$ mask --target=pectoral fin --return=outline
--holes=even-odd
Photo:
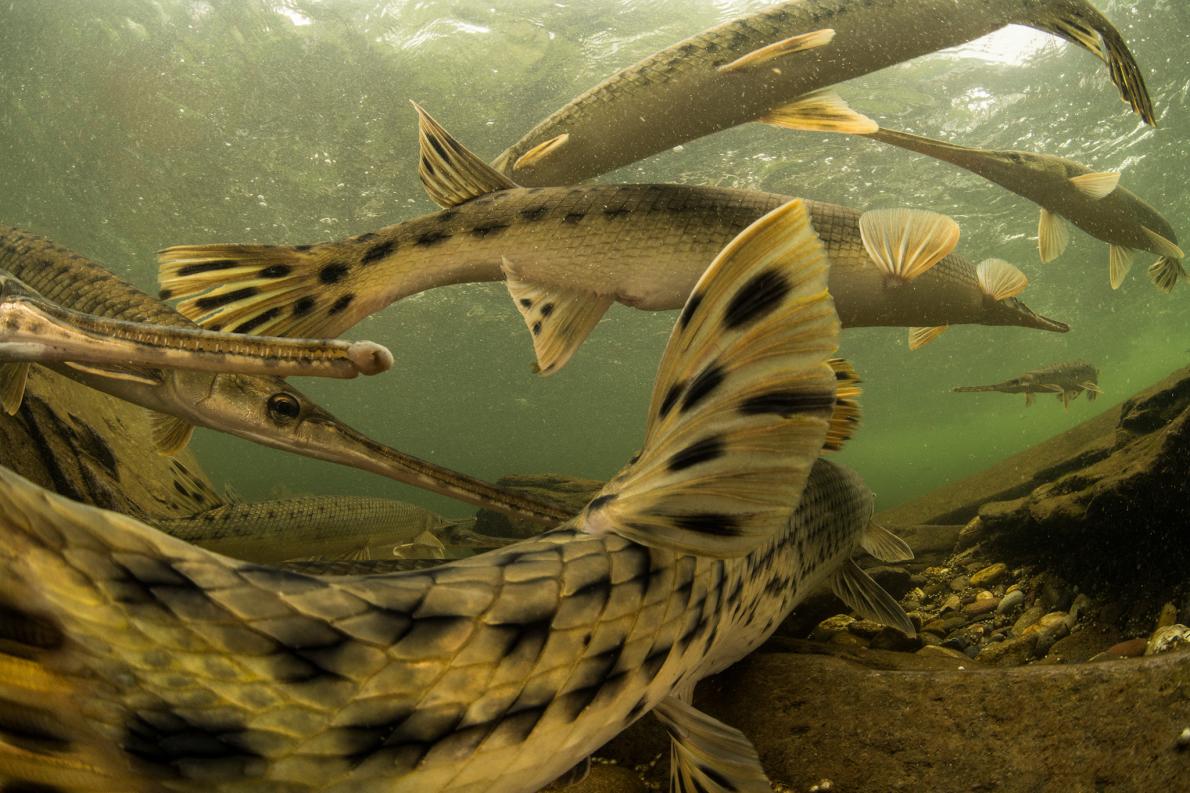
[[[827,436],[836,401],[836,371],[827,363],[836,347],[839,325],[827,287],[828,260],[801,200],[794,200],[759,219],[728,244],[698,281],[678,319],[663,357],[653,393],[643,451],[588,504],[578,521],[584,532],[600,535],[612,532],[649,546],[713,557],[740,557],[774,536],[787,522]]]
[[[518,158],[512,167],[514,171],[535,165],[548,157],[551,153],[567,143],[570,137],[568,133],[563,133],[534,146]]]
[[[1025,391],[1025,404],[1027,408],[1033,405],[1035,401],[1035,394],[1031,391]]]
[[[861,548],[870,555],[882,561],[889,562],[909,561],[914,558],[914,553],[906,542],[882,526],[873,521],[869,523],[861,535],[860,542]]]
[[[1112,290],[1120,288],[1132,265],[1133,252],[1125,247],[1112,244],[1109,248],[1109,277]]]
[[[160,375],[149,369],[135,369],[112,365],[85,364],[68,360],[64,365],[81,372],[110,379],[143,384],[153,386],[160,386],[163,382]]]
[[[997,301],[1018,295],[1025,289],[1028,283],[1027,277],[1016,267],[1010,263],[1000,259],[993,258],[982,261],[977,266],[977,277],[982,292]]]
[[[863,617],[896,628],[909,636],[915,636],[915,628],[899,604],[868,575],[849,559],[841,567],[832,580],[832,588],[836,595],[850,608]]]
[[[912,327],[908,329],[908,345],[910,350],[913,351],[918,349],[932,341],[948,329],[948,324],[943,326],[921,327]]]
[[[853,134],[870,134],[879,131],[879,125],[870,118],[855,111],[836,93],[830,90],[820,90],[803,96],[789,103],[773,109],[759,118],[760,122],[796,131],[848,133]]]
[[[502,266],[508,291],[531,333],[536,357],[536,371],[543,375],[552,374],[564,366],[587,337],[614,300],[613,295],[603,295],[590,291],[540,284],[521,279],[510,261],[504,258]]]
[[[1069,232],[1062,217],[1042,207],[1040,211],[1040,217],[1038,231],[1040,259],[1044,263],[1051,262],[1063,253],[1069,242]]]
[[[942,214],[922,210],[904,209],[888,209],[865,212],[860,216],[859,226],[862,242],[869,255],[890,280],[899,283],[908,282],[921,275],[954,250],[960,237],[959,225],[952,219]]]
[[[794,36],[771,44],[753,51],[732,62],[718,67],[718,71],[721,75],[736,72],[766,64],[778,58],[823,46],[831,42],[835,34],[834,30],[828,28]]]
[[[455,139],[416,103],[412,103],[419,117],[419,141],[420,147],[419,174],[429,197],[441,206],[449,208],[491,192],[517,187],[516,183],[487,164]]]
[[[152,440],[157,451],[162,455],[173,456],[185,448],[193,434],[194,426],[174,416],[157,412],[153,412],[150,419]]]
[[[670,694],[652,711],[671,736],[670,791],[705,791],[709,793],[771,793],[772,789],[754,746],[741,732],[703,713],[676,696]]]
[[[1115,190],[1120,180],[1120,172],[1093,172],[1069,178],[1070,183],[1081,193],[1088,198],[1099,199],[1105,197]]]
[[[15,415],[22,404],[29,370],[31,363],[26,363],[15,362],[0,364],[0,406],[8,416]]]
[[[1140,227],[1153,246],[1149,249],[1163,257],[1177,259],[1183,259],[1185,255],[1182,250],[1177,244],[1158,233],[1144,226]]]
[[[1180,260],[1166,257],[1161,257],[1148,267],[1148,275],[1156,287],[1164,293],[1171,293],[1176,285],[1178,280],[1186,276],[1186,272]]]

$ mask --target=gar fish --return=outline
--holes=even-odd
[[[836,96],[815,93],[826,87],[924,54],[965,43],[1014,22],[1050,32],[1085,48],[1105,62],[1125,101],[1148,123],[1155,123],[1153,109],[1140,71],[1118,31],[1087,0],[987,0],[961,3],[947,0],[791,0],[712,28],[631,65],[571,101],[538,125],[492,162],[497,169],[527,186],[571,185],[703,136],[744,123],[758,121],[795,129],[856,132],[873,131],[877,124],[851,111]]]
[[[50,365],[60,373],[92,387],[154,411],[154,438],[159,451],[170,453],[185,446],[196,424],[275,448],[358,468],[467,502],[526,517],[551,527],[570,517],[568,511],[524,495],[509,491],[384,446],[345,424],[279,377],[148,368],[114,374],[99,370],[83,371],[63,365]],[[5,269],[49,301],[88,314],[182,328],[195,328],[188,319],[124,282],[100,265],[44,239],[10,227],[0,227],[0,268]]]
[[[30,362],[59,363],[88,372],[98,367],[111,377],[129,376],[131,367],[162,367],[248,374],[295,375],[347,378],[386,371],[394,359],[387,349],[374,343],[245,336],[241,334],[215,333],[192,327],[167,327],[102,317],[73,311],[46,301],[9,273],[0,272],[0,405],[10,416],[16,413],[21,403]]]
[[[1161,257],[1148,268],[1149,276],[1158,288],[1168,293],[1185,274],[1181,261],[1184,255],[1172,226],[1158,211],[1138,196],[1119,184],[1119,172],[1093,172],[1083,164],[1059,156],[1016,150],[996,150],[964,147],[889,129],[881,129],[867,137],[939,159],[967,169],[1041,206],[1038,232],[1039,250],[1043,262],[1050,262],[1065,250],[1070,237],[1062,219],[1066,218],[1083,230],[1109,244],[1109,278],[1113,289],[1118,289],[1131,266],[1133,249],[1145,250]]]
[[[240,502],[221,505],[186,518],[152,519],[153,525],[171,535],[213,551],[239,559],[264,563],[277,563],[301,557],[338,558],[364,550],[370,555],[392,556],[392,548],[414,543],[421,534],[446,528],[454,523],[431,511],[409,503],[380,498],[349,496],[310,496],[287,499],[245,503]]]
[[[826,287],[827,260],[797,200],[752,225],[710,268],[679,317],[659,369],[643,451],[567,525],[513,546],[423,571],[382,576],[318,578],[230,560],[166,536],[130,518],[67,501],[0,470],[0,716],[0,775],[16,786],[53,785],[63,790],[284,791],[515,793],[537,791],[650,710],[671,730],[674,790],[770,791],[756,751],[744,734],[696,710],[691,702],[695,681],[740,659],[763,641],[810,587],[829,580],[856,610],[913,631],[899,606],[849,559],[857,546],[888,559],[908,556],[904,543],[870,523],[873,496],[854,473],[828,462],[814,462],[850,382],[846,367],[828,365],[839,328]]]
[[[1030,371],[1020,376],[992,385],[954,387],[953,392],[982,392],[1021,393],[1025,394],[1026,406],[1032,405],[1037,393],[1056,393],[1065,408],[1085,390],[1089,400],[1094,400],[1102,390],[1098,385],[1098,369],[1085,361],[1072,361],[1051,365]]]
[[[422,179],[431,197],[447,210],[346,240],[309,246],[197,245],[172,247],[160,253],[162,295],[184,299],[177,308],[206,328],[279,335],[335,336],[391,302],[427,289],[463,282],[504,280],[532,335],[539,371],[547,374],[561,369],[613,301],[646,310],[679,309],[709,262],[722,247],[753,221],[789,200],[788,196],[750,191],[676,185],[594,185],[559,188],[521,188],[480,161],[419,108]],[[815,228],[831,256],[830,288],[844,327],[888,325],[918,327],[917,336],[954,324],[1016,325],[1062,332],[1067,325],[1037,315],[1016,299],[1027,279],[1009,263],[992,260],[976,266],[952,252],[960,235],[957,225],[945,216],[908,210],[860,213],[831,203],[807,202]]]

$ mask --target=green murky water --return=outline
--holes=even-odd
[[[724,0],[447,1],[54,0],[0,4],[0,222],[30,228],[108,265],[146,290],[156,290],[154,250],[182,242],[310,243],[357,234],[432,210],[417,179],[415,117],[406,100],[415,98],[480,155],[493,156],[565,101],[618,69],[709,25],[767,3]],[[961,249],[972,261],[995,255],[1018,264],[1032,281],[1024,297],[1033,309],[1073,325],[1066,336],[1015,328],[958,327],[913,354],[901,329],[847,330],[842,348],[866,380],[864,427],[844,453],[888,507],[972,472],[1086,419],[1186,362],[1189,286],[1162,296],[1144,278],[1145,254],[1118,293],[1108,286],[1106,245],[1075,230],[1067,254],[1047,267],[1037,261],[1036,206],[964,171],[859,139],[796,134],[752,125],[704,139],[604,178],[613,181],[671,181],[764,189],[867,208],[906,205],[948,212],[963,225]],[[442,288],[396,304],[347,334],[386,343],[398,357],[394,371],[375,379],[300,384],[337,415],[393,446],[482,477],[537,470],[606,478],[636,449],[657,361],[675,315],[614,308],[565,371],[547,380],[532,376],[530,341],[501,284]],[[1142,64],[1162,127],[1147,129],[1121,105],[1103,67],[1084,51],[1031,29],[1013,27],[970,45],[910,62],[841,86],[846,100],[886,125],[970,145],[1035,149],[1080,159],[1096,170],[1122,169],[1125,183],[1180,227],[1189,210],[1190,78],[1184,49],[1190,10],[1182,0],[1099,0]],[[200,429],[195,445],[211,472],[247,498],[307,492],[372,494],[414,500],[459,515],[468,508],[368,475],[276,452]],[[1078,356],[1099,365],[1104,398],[1077,401],[1066,412],[1051,398],[1027,410],[1019,396],[950,394],[953,385],[996,381],[1040,365]]]

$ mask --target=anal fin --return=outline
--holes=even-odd
[[[553,374],[564,366],[587,337],[614,300],[613,296],[588,291],[542,284],[520,279],[514,265],[505,258],[501,266],[506,276],[505,283],[514,302],[532,336],[536,360],[536,371],[543,375]]]
[[[870,134],[879,131],[879,125],[870,118],[855,111],[833,90],[820,90],[802,96],[787,104],[775,108],[758,118],[760,122],[796,131],[849,133],[854,134]]]
[[[853,561],[849,559],[838,570],[832,580],[832,588],[836,595],[850,608],[865,618],[896,628],[909,636],[915,636],[915,628],[899,604]]]
[[[703,713],[677,696],[670,694],[652,711],[669,733],[671,740],[670,791],[705,791],[709,793],[771,793],[771,785],[761,765],[756,749],[743,733]]]
[[[908,329],[908,346],[911,351],[917,350],[935,339],[949,328],[948,324],[943,326],[912,327]]]
[[[1109,277],[1112,290],[1119,289],[1131,268],[1133,255],[1131,250],[1125,247],[1113,244],[1109,246]]]
[[[1120,179],[1120,172],[1093,172],[1069,178],[1069,182],[1084,196],[1093,199],[1100,199],[1106,197],[1118,186]]]
[[[755,50],[731,62],[718,67],[717,71],[721,74],[737,72],[766,64],[776,59],[826,45],[833,40],[835,33],[833,29],[826,28],[790,37]]]
[[[7,415],[15,415],[22,404],[29,370],[31,364],[23,362],[0,363],[0,406]]]
[[[1069,242],[1069,232],[1062,217],[1043,207],[1040,211],[1038,234],[1039,253],[1042,263],[1051,262],[1063,253]]]
[[[171,456],[175,455],[185,448],[193,434],[194,426],[174,416],[157,412],[153,412],[151,416],[151,434],[154,445],[158,452],[164,455]]]
[[[1142,231],[1149,240],[1152,247],[1148,249],[1164,257],[1176,259],[1184,259],[1185,255],[1181,248],[1173,241],[1145,226],[1141,226]]]

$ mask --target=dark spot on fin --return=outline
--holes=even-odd
[[[196,306],[200,309],[205,310],[209,310],[217,308],[242,300],[256,296],[258,293],[258,289],[254,287],[246,287],[219,295],[215,295],[199,298],[196,302]]]
[[[339,262],[333,262],[324,266],[319,272],[319,278],[322,283],[327,284],[333,284],[339,282],[347,273],[349,268],[346,264]]]
[[[179,268],[178,273],[179,276],[188,276],[202,273],[225,270],[239,265],[235,260],[224,259],[212,261],[195,263],[186,265]]]
[[[740,288],[730,301],[724,315],[724,322],[728,328],[736,328],[754,323],[771,313],[791,291],[792,287],[784,275],[776,270],[768,270],[756,275]]]
[[[316,302],[314,297],[306,296],[299,298],[293,305],[293,316],[303,316],[309,313],[314,307]]]
[[[724,367],[717,363],[713,363],[691,381],[690,385],[685,395],[681,409],[683,413],[690,410],[714,392],[722,383],[725,377]]]
[[[233,332],[240,333],[249,333],[269,321],[276,318],[281,312],[280,307],[272,307],[249,319],[232,328]]]
[[[388,240],[372,246],[365,252],[361,260],[362,264],[367,265],[391,255],[397,249],[397,242],[392,240]]]
[[[714,436],[696,441],[673,455],[670,459],[668,465],[669,470],[675,472],[703,463],[715,460],[724,455],[725,451],[723,440]]]
[[[691,295],[683,309],[679,319],[680,326],[684,330],[688,325],[704,298],[702,292]]]
[[[354,299],[354,294],[350,293],[339,297],[329,310],[329,315],[335,315],[342,312],[351,304]]]

